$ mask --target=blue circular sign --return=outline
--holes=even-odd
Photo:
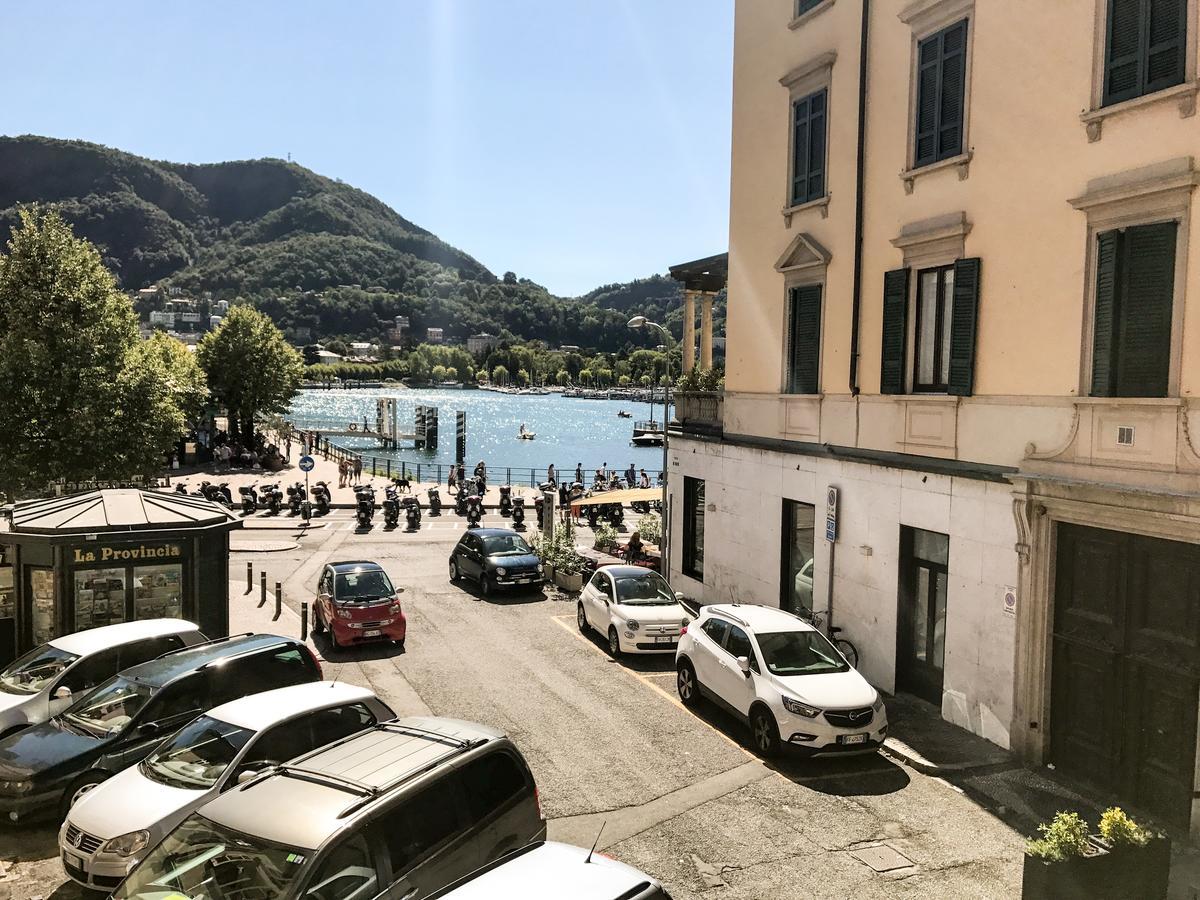
[[[315,467],[315,462],[312,456],[306,455],[302,455],[300,458],[298,463],[300,470],[306,473],[312,471]]]

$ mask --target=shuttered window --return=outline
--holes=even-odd
[[[819,389],[819,373],[822,285],[813,285],[790,289],[789,294],[789,326],[787,392],[794,394],[816,394]]]
[[[1165,397],[1168,390],[1178,222],[1169,222],[1110,231],[1098,235],[1092,383],[1092,396],[1137,397]]]
[[[905,366],[907,334],[907,317],[909,269],[901,269],[887,272],[884,281],[883,318],[881,360],[881,394],[905,394]]]
[[[796,10],[795,14],[797,17],[821,4],[824,0],[796,0]]]
[[[791,205],[798,205],[818,199],[825,194],[826,123],[827,117],[827,90],[822,90],[793,102],[792,171]]]
[[[1182,83],[1185,77],[1186,31],[1186,0],[1109,0],[1108,7],[1103,104],[1107,106],[1148,94]]]
[[[969,397],[973,394],[981,268],[981,260],[976,257],[957,260],[954,266],[953,300],[951,319],[950,354],[947,390],[950,394]]]
[[[917,89],[915,127],[914,168],[959,155],[963,152],[964,115],[967,62],[967,19],[919,42],[917,52]]]

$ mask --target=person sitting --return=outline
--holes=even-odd
[[[645,469],[642,469],[640,473],[640,488],[645,489],[651,488],[651,484],[650,479]]]
[[[631,564],[635,563],[643,557],[644,553],[644,546],[641,540],[639,531],[634,531],[630,536],[626,549],[625,556],[625,561]]]

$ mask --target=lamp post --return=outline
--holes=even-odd
[[[667,497],[668,447],[667,425],[670,407],[670,363],[671,337],[668,330],[661,325],[650,321],[644,316],[639,315],[628,320],[628,327],[637,330],[649,327],[656,329],[663,335],[666,352],[665,369],[666,382],[664,398],[663,445],[662,475],[663,479],[662,502],[662,540],[660,548],[662,563],[662,576],[669,579],[670,522],[671,520]]]

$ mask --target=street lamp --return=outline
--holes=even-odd
[[[670,365],[671,337],[668,330],[659,324],[648,320],[644,315],[631,317],[627,324],[632,329],[655,328],[663,335],[666,352],[665,369],[666,381],[664,399],[664,418],[662,431],[663,443],[663,453],[662,470],[663,476],[662,505],[662,539],[660,549],[662,561],[662,576],[669,579],[670,518],[667,495],[668,448],[667,424],[670,408]]]

